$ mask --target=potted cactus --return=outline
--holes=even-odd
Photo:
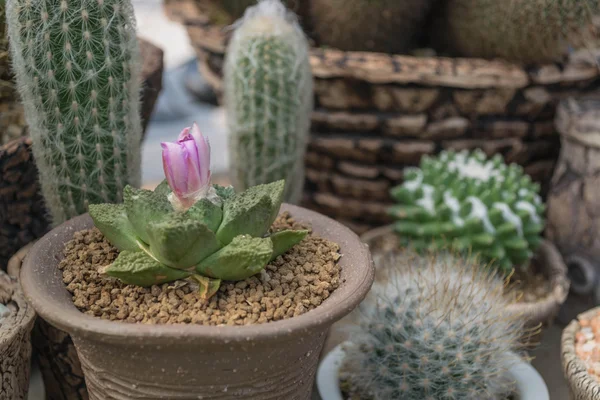
[[[210,183],[210,151],[208,142],[196,125],[182,131],[177,142],[162,144],[166,180],[153,191],[125,187],[123,204],[92,204],[89,214],[75,218],[57,228],[34,244],[23,265],[21,275],[25,294],[41,317],[73,336],[91,399],[121,396],[154,399],[191,398],[261,399],[265,397],[308,399],[321,348],[329,326],[352,310],[364,298],[372,283],[374,272],[369,252],[356,235],[338,223],[302,208],[281,204],[285,183],[281,181],[257,186],[240,193]]]
[[[380,251],[400,246],[409,246],[417,251],[438,250],[450,248],[457,252],[478,254],[487,266],[513,282],[520,282],[520,286],[506,291],[507,295],[526,292],[520,302],[510,307],[517,313],[524,313],[532,325],[549,322],[553,318],[568,294],[568,281],[566,277],[566,267],[556,248],[542,238],[544,205],[539,194],[540,187],[515,164],[507,165],[499,154],[489,159],[481,150],[457,152],[445,151],[434,157],[423,157],[418,168],[407,168],[404,172],[404,183],[392,189],[391,194],[397,203],[387,211],[396,221],[393,225],[364,234],[362,239]],[[393,230],[397,235],[391,238]]]
[[[35,318],[35,313],[32,307],[26,302],[17,279],[10,276],[0,270],[0,397],[4,399],[19,400],[26,400],[29,387],[29,380],[32,349],[31,340],[31,333]]]
[[[391,264],[402,271],[395,274],[386,287],[376,288],[360,307],[360,325],[351,331],[349,341],[328,354],[320,365],[317,380],[318,388],[323,400],[444,399],[477,399],[504,400],[515,395],[522,400],[549,400],[548,390],[538,373],[517,355],[523,334],[523,320],[506,311],[510,301],[502,295],[503,282],[490,271],[481,269],[477,260],[462,258],[442,253],[432,253],[424,257],[414,255],[407,251],[388,255],[379,261],[383,264]]]

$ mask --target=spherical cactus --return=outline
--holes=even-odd
[[[593,37],[592,17],[599,12],[600,4],[597,0],[520,0],[510,1],[470,0],[449,0],[443,3],[435,31],[436,39],[449,50],[460,56],[492,58],[498,57],[525,63],[537,63],[558,61],[567,53],[569,46],[580,46]]]
[[[367,301],[363,303],[359,327],[351,335],[341,378],[365,398],[376,400],[402,399],[407,400],[450,399],[473,400],[496,400],[510,394],[513,387],[506,374],[515,359],[514,351],[519,350],[524,333],[522,320],[506,311],[510,301],[503,296],[503,281],[491,272],[480,268],[475,260],[456,258],[449,255],[429,255],[426,259],[406,254],[393,254],[377,261],[378,268],[393,268],[397,271],[384,288],[375,288]]]
[[[525,175],[521,167],[514,164],[506,165],[499,154],[489,160],[481,150],[470,152],[443,152],[437,157],[423,157],[419,168],[406,169],[404,183],[392,190],[392,195],[400,204],[389,209],[390,214],[399,220],[395,224],[395,229],[403,241],[417,250],[450,247],[460,251],[473,251],[481,255],[483,260],[491,262],[505,273],[510,272],[514,266],[526,264],[541,241],[544,206],[539,195],[539,185],[532,182],[529,176]]]
[[[403,53],[410,50],[421,32],[432,5],[433,0],[311,0],[309,10],[311,22],[316,40],[322,45],[330,46],[347,51],[373,51],[389,53]]]
[[[43,196],[55,224],[86,212],[89,204],[121,201],[123,189],[127,184],[138,185],[140,177],[140,152],[141,128],[139,112],[140,90],[140,58],[135,31],[134,11],[130,0],[12,0],[7,3],[7,18],[13,63],[33,143],[33,152],[39,172]]]
[[[225,66],[225,105],[229,124],[231,172],[236,189],[244,190],[255,185],[267,183],[282,179],[286,179],[285,201],[294,203],[299,201],[304,183],[304,159],[313,104],[312,77],[308,56],[308,43],[293,14],[288,11],[279,0],[263,0],[256,6],[246,11],[244,19],[240,21],[229,45]]]

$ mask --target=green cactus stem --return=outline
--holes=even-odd
[[[539,185],[531,181],[530,177],[524,174],[522,168],[514,164],[506,165],[499,154],[488,160],[484,153],[480,150],[472,152],[443,152],[437,157],[423,157],[419,168],[410,168],[405,171],[405,182],[392,190],[392,196],[399,204],[389,209],[390,214],[396,218],[395,228],[405,245],[410,245],[417,250],[451,248],[461,251],[472,251],[481,255],[483,260],[491,262],[504,273],[509,273],[516,265],[526,265],[541,242],[541,233],[544,226],[542,217],[544,209],[539,193]]]
[[[141,129],[139,112],[140,92],[140,56],[136,37],[134,13],[130,0],[14,0],[8,2],[6,11],[13,63],[19,90],[25,106],[26,118],[33,141],[33,152],[40,175],[42,193],[55,225],[72,217],[86,212],[90,204],[120,202],[123,198],[123,189],[127,184],[138,185],[140,180],[140,151]]]
[[[518,316],[507,311],[511,303],[503,294],[503,281],[488,270],[481,269],[476,260],[456,258],[442,253],[432,253],[423,258],[407,253],[388,254],[375,262],[378,268],[395,270],[386,286],[375,288],[365,303],[361,304],[360,325],[350,336],[351,345],[347,345],[343,375],[363,398],[378,400],[400,399],[407,400],[446,399],[477,400],[493,400],[505,398],[512,392],[514,383],[506,376],[515,359],[512,353],[522,348],[524,321]]]
[[[460,56],[490,58],[503,58],[508,60],[530,64],[560,61],[566,54],[570,46],[579,47],[587,45],[595,36],[592,26],[593,18],[600,10],[600,2],[596,0],[515,0],[507,1],[485,0],[449,0],[443,3],[434,34],[438,42],[456,55]]]
[[[239,281],[261,272],[268,263],[304,239],[308,232],[304,230],[294,231],[282,231],[269,235],[268,230],[278,215],[285,184],[283,180],[269,184],[256,186],[242,193],[233,193],[231,189],[215,186],[216,197],[213,201],[205,198],[198,201],[185,211],[175,211],[168,198],[170,190],[166,184],[161,184],[153,191],[126,187],[124,192],[125,204],[106,204],[90,205],[90,214],[96,226],[120,252],[115,262],[103,270],[104,274],[117,278],[128,284],[147,286],[164,283],[180,279],[190,278],[198,283],[202,296],[210,297],[218,290],[221,280]]]
[[[313,107],[312,78],[308,55],[307,41],[293,14],[286,10],[280,0],[263,0],[258,5],[247,10],[244,19],[240,21],[229,45],[224,69],[225,103],[229,126],[231,171],[235,188],[241,191],[258,184],[262,184],[284,179],[287,183],[284,197],[287,202],[296,203],[300,200],[304,181],[304,156],[306,149],[311,112]]]

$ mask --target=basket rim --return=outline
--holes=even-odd
[[[557,312],[560,307],[565,301],[568,295],[570,285],[567,275],[567,268],[562,257],[553,243],[544,238],[536,253],[538,264],[543,268],[542,271],[546,277],[549,277],[551,287],[547,292],[547,296],[534,302],[511,304],[508,308],[509,312],[522,315],[527,318],[528,322],[534,324],[541,323],[546,321]],[[371,248],[373,242],[383,236],[393,234],[393,224],[392,224],[369,230],[360,236],[361,240]]]
[[[587,395],[600,395],[600,382],[593,378],[587,371],[585,364],[577,355],[575,351],[575,337],[580,328],[579,319],[594,315],[600,312],[600,307],[596,307],[578,315],[563,331],[561,339],[561,357],[563,372],[572,393],[583,398],[588,398]]]
[[[600,76],[600,72],[595,64],[584,62],[568,62],[561,66],[556,63],[527,67],[506,60],[477,58],[432,56],[428,57],[355,51],[343,51],[331,48],[310,47],[310,59],[315,79],[353,79],[374,84],[408,84],[415,83],[427,86],[466,89],[483,89],[487,88],[510,89],[522,89],[532,84],[545,86],[560,83],[576,83],[578,79],[572,79],[574,71],[579,70],[582,79],[591,79]],[[213,23],[200,8],[205,0],[166,0],[165,11],[170,19],[184,25],[187,29],[193,46],[200,55],[210,53],[223,57],[225,53],[229,35],[232,30],[230,26]],[[549,72],[548,76],[541,78],[540,74]]]

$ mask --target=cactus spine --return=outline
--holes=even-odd
[[[569,45],[582,46],[594,36],[591,29],[593,16],[599,12],[600,4],[597,0],[519,0],[507,1],[485,0],[448,0],[444,5],[439,20],[438,28],[435,32],[440,41],[458,56],[493,58],[499,57],[523,63],[536,63],[557,61],[566,54]]]
[[[370,51],[390,53],[404,53],[410,50],[423,30],[425,22],[434,0],[310,0],[310,17],[316,39],[320,45],[332,46],[345,51]]]
[[[371,299],[362,304],[360,327],[351,336],[351,344],[346,350],[347,357],[343,370],[350,385],[365,398],[376,400],[402,399],[409,400],[439,399],[494,400],[511,393],[512,383],[506,379],[506,373],[514,360],[512,351],[518,350],[523,336],[523,320],[507,311],[510,301],[503,294],[503,281],[478,266],[475,260],[462,259],[442,254],[431,254],[426,259],[407,254],[387,254],[378,261],[377,268],[393,268],[396,272],[386,286],[371,294]]]
[[[239,23],[228,49],[225,67],[225,104],[229,123],[231,168],[236,189],[243,190],[253,186],[282,179],[286,180],[285,200],[294,203],[299,201],[304,183],[304,159],[313,104],[312,93],[312,76],[309,62],[307,41],[293,14],[287,10],[279,0],[263,0],[258,5],[247,10],[243,19]]]
[[[89,204],[121,201],[125,184],[139,185],[141,127],[139,114],[140,66],[133,8],[130,0],[14,0],[7,3],[7,18],[14,68],[20,93],[25,106],[26,117],[34,144],[33,151],[40,174],[42,191],[48,208],[55,224],[87,211]]]

